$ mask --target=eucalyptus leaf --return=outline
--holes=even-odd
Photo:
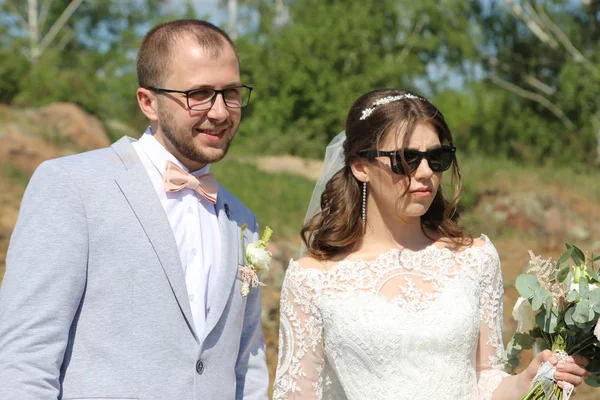
[[[600,359],[598,358],[592,358],[589,363],[586,367],[587,370],[592,373],[600,373]],[[596,344],[596,348],[600,347],[597,342]]]
[[[588,297],[590,302],[591,307],[592,307],[595,312],[600,313],[600,288],[596,288],[590,292]]]
[[[544,332],[549,333],[554,333],[558,324],[558,317],[554,310],[552,309],[545,312],[541,312],[536,315],[536,323]]]
[[[580,300],[580,296],[577,290],[572,290],[567,294],[566,299],[566,301],[569,302],[577,302]]]
[[[585,324],[589,322],[594,319],[595,313],[591,306],[589,299],[582,299],[575,307],[575,311],[573,315],[573,319],[576,323]]]
[[[516,278],[515,286],[522,297],[529,299],[533,298],[537,290],[541,288],[538,280],[536,275],[530,274],[521,274]]]
[[[519,353],[523,350],[523,347],[520,342],[519,338],[520,333],[516,333],[507,344],[505,352],[508,358],[512,358],[517,357]]]
[[[594,262],[600,260],[600,254],[599,256],[593,257],[591,261],[592,262]]]
[[[523,349],[530,349],[532,348],[534,343],[535,343],[535,339],[529,335],[523,334],[521,334],[520,343]]]
[[[545,309],[547,310],[551,308],[551,294],[547,289],[541,288],[536,291],[532,300],[532,307],[534,311],[537,311],[545,305]],[[550,307],[547,306],[547,299],[550,298]]]
[[[586,278],[581,278],[579,282],[579,294],[582,300],[588,297],[589,291],[589,284]]]
[[[592,387],[600,387],[600,374],[593,374],[595,375],[591,375],[583,381],[586,383],[586,384]]]
[[[520,360],[518,357],[514,357],[516,358],[511,358],[507,360],[507,362],[509,365],[511,370],[512,370],[518,367]]]
[[[530,336],[535,340],[544,338],[544,336],[542,332],[540,327],[536,326],[534,329],[527,333]]]
[[[520,343],[516,342],[512,342],[507,346],[508,348],[508,352],[513,355],[518,354],[523,350],[523,346]]]
[[[545,309],[548,310],[552,309],[553,305],[553,299],[552,295],[548,290],[547,293],[548,294],[545,300]]]
[[[564,320],[567,325],[568,326],[573,327],[577,325],[573,319],[573,316],[575,312],[575,308],[574,306],[567,309],[564,315]]]
[[[509,342],[507,348],[512,346],[520,351],[524,349],[531,349],[535,340],[529,334],[519,333],[515,333]]]

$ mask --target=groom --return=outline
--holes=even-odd
[[[137,58],[138,103],[151,125],[138,141],[125,137],[109,148],[44,162],[31,178],[9,248],[5,278],[0,291],[0,399],[125,399],[188,400],[266,399],[268,380],[261,320],[261,295],[258,287],[242,296],[239,270],[245,259],[240,227],[246,223],[250,228],[244,231],[246,243],[258,239],[256,217],[237,199],[217,183],[208,168],[224,157],[241,121],[241,108],[249,103],[251,88],[241,83],[237,53],[228,35],[208,22],[193,20],[179,20],[157,26],[145,36]]]

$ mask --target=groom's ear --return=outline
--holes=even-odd
[[[136,93],[137,97],[138,104],[140,108],[145,115],[150,121],[154,122],[158,120],[157,106],[157,102],[156,95],[149,90],[145,88],[138,88]]]
[[[367,172],[368,168],[368,160],[364,158],[355,158],[350,161],[350,167],[353,174],[358,181],[363,182],[368,182],[368,176]]]

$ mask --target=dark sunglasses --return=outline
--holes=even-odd
[[[389,158],[391,163],[391,170],[397,174],[404,175],[414,172],[419,166],[423,158],[426,159],[432,171],[437,172],[442,172],[448,170],[452,164],[456,150],[455,146],[443,146],[431,149],[424,152],[412,149],[403,149],[390,151],[368,150],[362,151],[358,153],[359,156],[368,159],[372,159],[384,156]],[[406,172],[402,161],[402,155],[408,168]]]

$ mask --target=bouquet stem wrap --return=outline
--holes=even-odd
[[[540,366],[534,379],[532,389],[520,400],[569,400],[574,390],[574,386],[567,382],[562,382],[563,388],[560,387],[554,377],[557,368],[547,361]],[[560,362],[566,362],[568,355],[565,351],[559,350],[554,352]]]

